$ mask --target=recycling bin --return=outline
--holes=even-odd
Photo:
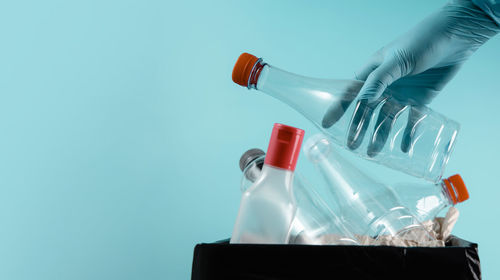
[[[199,244],[195,246],[192,268],[192,280],[233,279],[254,280],[314,279],[417,279],[421,280],[436,279],[444,280],[449,279],[457,280],[464,279],[481,279],[480,263],[477,244],[459,238],[451,235],[444,247],[407,247],[385,246],[305,245],[229,244],[229,240]]]

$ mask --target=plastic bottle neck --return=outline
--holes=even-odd
[[[261,157],[256,158],[249,162],[243,171],[244,177],[251,182],[255,182],[257,179],[261,174],[264,162],[265,157],[263,156],[259,156]]]
[[[452,187],[449,183],[447,185],[446,179],[443,179],[440,184],[442,193],[446,200],[447,205],[456,205],[458,202],[456,198],[455,199],[456,195]]]
[[[258,80],[263,69],[267,64],[263,62],[262,58],[259,58],[256,62],[252,69],[251,73],[249,77],[248,86],[246,86],[250,89],[257,89],[257,86]]]

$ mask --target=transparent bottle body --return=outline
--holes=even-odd
[[[393,190],[370,178],[335,152],[328,139],[321,135],[315,135],[307,140],[304,146],[304,151],[308,158],[318,168],[330,190],[331,198],[336,200],[339,208],[338,212],[347,228],[356,235],[368,236],[376,240],[383,240],[387,237],[411,240],[418,240],[422,242],[434,242],[435,238],[430,235],[408,208],[404,207]]]
[[[421,221],[433,220],[442,210],[447,208],[453,204],[453,202],[448,191],[442,182],[438,184],[398,184],[393,186],[392,189],[397,192],[398,197],[401,202],[408,207],[413,214]]]
[[[368,153],[368,148],[375,138],[371,132],[376,131],[376,119],[385,101],[380,102],[373,110],[366,135],[356,149],[348,149],[348,134],[350,125],[355,112],[359,109],[356,96],[363,85],[363,81],[347,80],[319,79],[301,76],[284,71],[265,63],[257,77],[252,76],[251,79],[257,79],[257,83],[253,86],[249,82],[249,88],[253,87],[284,102],[299,112],[311,121],[336,144],[355,153],[363,158],[368,159],[414,176],[437,182],[441,178],[455,143],[459,127],[458,123],[448,119],[444,116],[424,106],[414,107],[404,106],[404,108],[397,116],[393,116],[393,125],[387,140],[382,149],[375,155]],[[420,116],[418,123],[419,129],[412,130],[412,140],[408,152],[403,152],[401,148],[404,132],[410,116],[410,110]],[[331,119],[337,120],[333,125]]]
[[[292,192],[293,172],[289,170],[282,169],[264,164],[261,175],[250,188],[243,192],[239,210],[230,243],[248,243],[271,244],[285,244],[289,242],[290,230],[290,226],[296,213],[296,203]]]
[[[304,177],[299,174],[295,174],[293,182],[293,192],[297,205],[296,213],[291,224],[290,230],[289,243],[294,244],[323,245],[327,244],[334,245],[359,245],[359,243],[352,233],[343,225],[340,219],[322,199],[316,191],[307,182]],[[265,156],[262,156],[252,161],[243,171],[244,175],[241,184],[241,191],[244,192],[249,189],[260,176]]]

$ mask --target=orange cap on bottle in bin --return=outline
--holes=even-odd
[[[258,59],[257,57],[248,53],[242,53],[237,60],[233,69],[232,75],[232,79],[235,83],[245,87],[247,87],[252,70]]]
[[[467,189],[463,180],[459,174],[455,174],[455,175],[448,177],[449,178],[443,180],[445,184],[446,185],[454,204],[465,201],[469,198],[469,194]]]

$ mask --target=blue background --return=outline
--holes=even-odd
[[[237,86],[231,80],[232,67],[239,54],[245,51],[261,56],[274,65],[292,72],[315,77],[348,78],[377,50],[442,5],[444,1],[234,1],[20,1],[2,1],[0,10],[0,279],[189,279],[194,244],[229,238],[238,209],[240,173],[237,163],[242,152],[251,147],[266,148],[273,123],[280,122],[304,128],[309,136],[317,130],[298,113],[270,97]],[[461,173],[469,186],[471,199],[459,207],[462,213],[453,233],[478,244],[485,279],[500,279],[497,200],[500,194],[498,186],[500,82],[500,40],[497,36],[478,50],[432,104],[432,108],[460,122],[463,128],[445,174]],[[380,172],[385,178],[412,181],[408,176],[381,167]]]

